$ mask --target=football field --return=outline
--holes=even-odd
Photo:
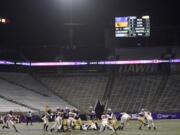
[[[70,132],[66,132],[62,133],[62,132],[59,133],[55,132],[51,133],[49,130],[49,132],[45,132],[42,130],[43,124],[44,123],[33,123],[33,125],[26,126],[25,124],[18,124],[16,125],[19,132],[17,133],[16,134],[12,128],[8,130],[9,129],[4,129],[3,131],[0,127],[0,135],[55,135],[59,134],[66,135],[104,135],[111,135],[115,134],[120,135],[180,135],[180,120],[156,120],[155,123],[157,130],[154,131],[152,128],[152,130],[148,130],[147,127],[143,127],[142,131],[138,129],[139,123],[138,121],[130,121],[129,124],[123,131],[119,130],[118,129],[117,133],[113,133],[112,131],[105,131],[101,133],[100,133],[97,131],[80,131],[78,130]],[[50,127],[52,124],[53,123],[50,123]]]

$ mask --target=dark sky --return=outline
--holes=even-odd
[[[10,19],[11,23],[4,25],[0,25],[0,43],[1,47],[4,46],[16,47],[19,46],[27,47],[32,46],[47,46],[45,45],[55,46],[59,45],[64,46],[70,44],[70,38],[69,33],[70,27],[64,24],[71,22],[78,24],[78,25],[73,27],[73,34],[72,43],[80,46],[85,44],[90,45],[104,45],[104,29],[113,29],[113,22],[115,16],[138,15],[140,16],[149,14],[151,17],[151,24],[154,29],[161,27],[171,26],[175,27],[180,24],[179,19],[178,4],[172,1],[167,2],[165,1],[160,2],[151,0],[148,1],[144,0],[72,0],[73,2],[71,6],[70,0],[0,0],[0,16]]]

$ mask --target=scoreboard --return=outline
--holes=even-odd
[[[126,17],[115,17],[115,37],[149,37],[150,35],[150,16],[144,16],[140,17],[134,16],[128,16]]]

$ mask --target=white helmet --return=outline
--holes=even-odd
[[[69,107],[65,107],[65,110],[69,110]]]
[[[112,111],[112,109],[110,108],[108,108],[107,111]]]

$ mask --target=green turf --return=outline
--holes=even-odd
[[[139,124],[138,121],[130,121],[129,125],[123,130],[125,131],[117,131],[116,135],[180,135],[180,120],[158,120],[160,121],[155,121],[155,122],[157,129],[156,131],[153,130],[149,131],[145,126],[142,131],[138,129]],[[66,135],[113,135],[114,133],[110,131],[107,131],[100,133],[97,131],[75,131],[63,133],[59,133],[53,132],[55,133],[47,132],[43,132],[42,129],[43,123],[34,123],[33,126],[27,126],[24,124],[18,124],[16,125],[19,131],[19,133],[15,133],[13,129],[12,128],[8,130],[6,129],[4,130],[0,129],[0,135],[55,135],[59,134]],[[52,123],[49,124],[52,125]]]

